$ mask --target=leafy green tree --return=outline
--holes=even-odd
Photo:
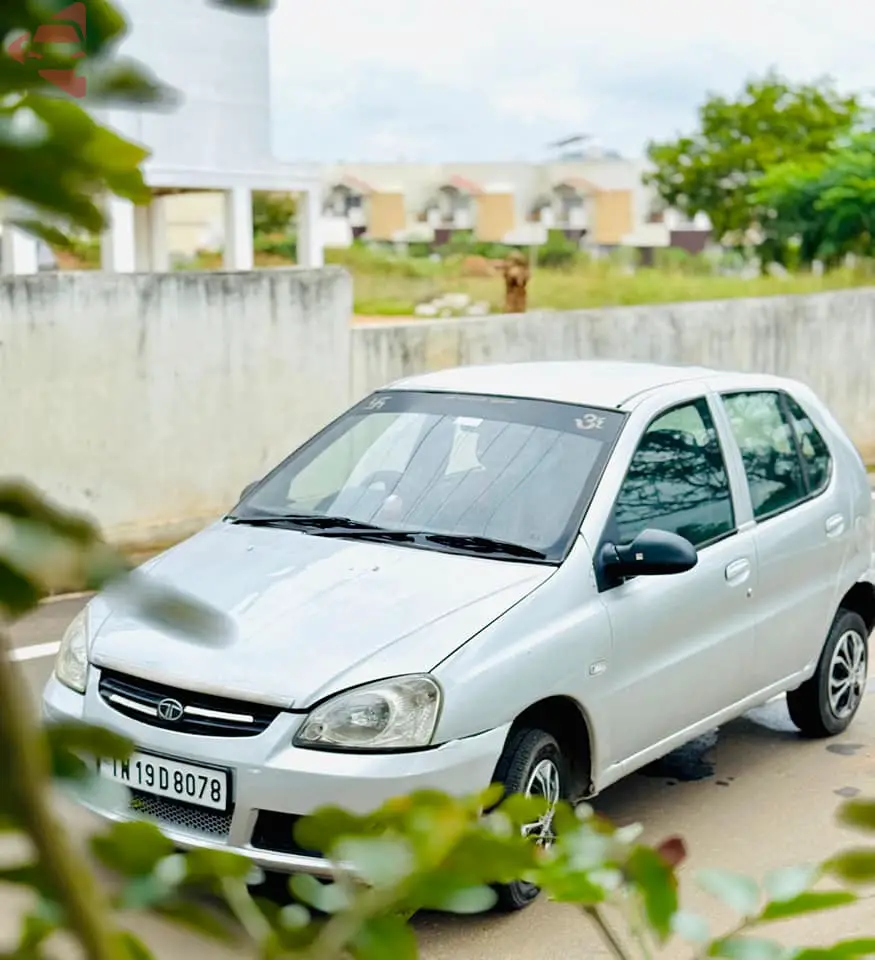
[[[254,191],[252,200],[253,204],[253,231],[256,236],[265,236],[289,233],[293,230],[297,207],[295,198],[292,194],[269,191]]]
[[[762,207],[752,201],[751,188],[756,179],[775,165],[802,161],[825,154],[839,137],[848,132],[862,115],[858,96],[839,94],[829,79],[797,85],[770,71],[764,78],[747,80],[739,96],[731,100],[713,93],[699,109],[698,130],[673,141],[649,143],[647,155],[656,169],[647,177],[665,203],[690,217],[701,211],[710,217],[715,237],[741,246],[748,230],[758,225],[764,214]]]
[[[832,151],[806,163],[785,163],[772,168],[758,181],[752,194],[752,203],[765,211],[761,224],[765,258],[784,263],[794,254],[801,264],[808,265],[818,259],[830,266],[837,265],[847,255],[871,256],[875,250],[875,133],[867,132],[851,136]]]

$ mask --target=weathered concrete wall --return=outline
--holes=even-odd
[[[0,282],[0,476],[25,476],[62,504],[91,513],[116,542],[145,543],[180,537],[233,504],[245,483],[260,475],[350,402],[348,323],[352,306],[351,280],[343,270],[329,268],[321,271],[283,270],[228,274],[102,275],[85,273],[13,278]]]
[[[530,360],[604,358],[687,364],[702,364],[719,368],[779,373],[807,382],[827,401],[869,461],[875,459],[875,289],[867,288],[819,295],[749,299],[564,312],[533,312],[526,315],[362,326],[353,329],[352,392],[356,399],[384,383],[416,373],[455,365]]]

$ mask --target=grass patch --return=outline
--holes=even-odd
[[[789,276],[785,278],[759,277],[692,276],[653,269],[639,269],[633,274],[584,266],[565,270],[543,268],[534,270],[529,286],[528,308],[562,310],[799,294],[809,294],[871,284],[872,277],[861,272],[838,271],[819,277],[809,274]],[[447,269],[442,273],[425,278],[353,271],[356,314],[366,315],[409,316],[416,304],[447,293],[466,293],[475,301],[488,301],[494,311],[501,311],[504,295],[501,277],[466,277],[456,270]]]

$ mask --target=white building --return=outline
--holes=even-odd
[[[119,109],[94,111],[100,120],[153,151],[145,166],[145,177],[154,194],[150,205],[137,207],[117,197],[107,197],[108,228],[102,240],[102,268],[117,272],[169,270],[170,266],[166,230],[166,197],[189,191],[219,191],[224,197],[223,249],[227,269],[252,269],[252,190],[292,191],[298,195],[298,263],[308,266],[322,265],[322,252],[317,222],[321,212],[320,183],[316,171],[277,162],[271,150],[269,23],[266,15],[233,13],[213,6],[204,0],[122,0],[116,4],[125,12],[132,29],[119,48],[119,54],[138,60],[180,93],[182,100],[173,110]],[[6,230],[3,245],[3,272],[34,272],[37,268],[36,246],[13,230]]]

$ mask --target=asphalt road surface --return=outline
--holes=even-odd
[[[676,753],[644,773],[631,776],[602,795],[595,806],[619,823],[642,822],[651,841],[679,832],[691,850],[691,860],[682,870],[682,897],[686,906],[707,916],[715,933],[728,929],[733,917],[696,889],[692,876],[699,867],[718,867],[760,876],[772,868],[817,860],[859,839],[834,825],[834,813],[842,798],[862,794],[875,795],[875,690],[871,691],[849,733],[828,742],[804,742],[793,732],[782,700],[773,702]],[[568,906],[539,902],[527,911],[511,917],[474,917],[425,916],[416,920],[423,958],[431,960],[571,960],[609,955],[578,911]],[[13,629],[14,655],[23,680],[36,696],[49,673],[60,634],[84,601],[77,599],[49,603]],[[789,944],[826,944],[838,939],[875,933],[875,910],[870,900],[844,910],[794,921],[772,928],[775,937]],[[241,960],[240,947],[220,947],[148,917],[132,916],[129,925],[144,937],[160,960]],[[0,894],[0,952],[13,936],[23,899],[17,891],[5,887]],[[63,817],[79,837],[86,836],[93,823],[89,815],[60,801]],[[692,957],[692,950],[677,941],[668,945],[659,957]],[[0,864],[16,854],[9,839],[0,842]],[[58,956],[73,956],[61,946]]]

